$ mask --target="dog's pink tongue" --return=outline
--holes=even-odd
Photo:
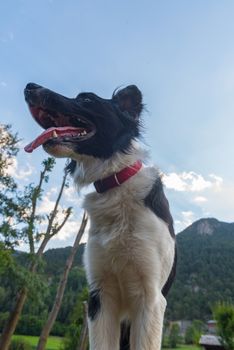
[[[29,153],[34,152],[32,151],[50,139],[56,139],[57,137],[68,136],[77,136],[85,130],[83,128],[67,127],[51,127],[45,131],[33,141],[24,148],[25,151]]]

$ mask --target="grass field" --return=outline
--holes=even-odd
[[[46,348],[46,350],[60,350],[61,348],[62,338],[58,337],[54,337],[52,336],[50,337],[49,337]],[[36,336],[16,335],[12,338],[17,339],[23,339],[27,341],[32,347],[36,348],[36,346],[38,342],[38,337]],[[201,350],[201,347],[189,345],[177,345],[179,346],[175,349],[164,348],[166,349],[164,350]]]
[[[47,342],[46,350],[59,350],[60,348],[61,343],[63,338],[57,337],[50,336]],[[38,342],[38,336],[32,336],[20,335],[16,335],[12,337],[14,338],[12,339],[23,339],[29,343],[29,344],[35,348]]]
[[[165,348],[165,350],[201,350],[202,348],[198,346],[190,345],[178,345],[176,349],[173,349]]]

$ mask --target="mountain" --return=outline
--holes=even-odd
[[[55,275],[60,274],[63,270],[65,266],[66,261],[68,257],[71,252],[72,247],[67,246],[69,247],[62,248],[50,249],[46,251],[43,255],[44,261],[46,262],[45,269],[45,273],[49,275]],[[83,264],[82,260],[85,244],[80,244],[78,251],[74,259],[73,266],[78,266],[76,265],[82,266]]]
[[[196,222],[177,235],[178,258],[177,273],[176,279],[170,292],[168,298],[167,318],[171,320],[185,319],[189,320],[196,319],[209,319],[212,315],[212,307],[216,301],[230,301],[234,302],[234,223],[225,223],[212,218],[197,220]]]

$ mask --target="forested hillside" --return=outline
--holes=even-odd
[[[177,235],[178,255],[177,278],[169,294],[168,303],[167,318],[172,320],[181,319],[206,319],[211,317],[211,308],[214,302],[224,300],[234,300],[234,223],[227,223],[221,222],[215,219],[201,219],[193,224]]]

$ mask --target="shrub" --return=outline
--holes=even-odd
[[[56,321],[54,324],[50,334],[56,336],[64,337],[65,333],[67,328],[66,325],[65,325],[61,323]]]
[[[12,340],[9,350],[32,350],[32,348],[30,344],[24,340],[20,339],[16,339]]]
[[[188,344],[193,344],[198,345],[199,343],[200,338],[203,331],[204,326],[203,322],[198,320],[194,320],[192,324],[187,329],[185,335],[185,343]]]
[[[217,303],[213,309],[213,313],[214,317],[217,322],[217,326],[218,332],[221,338],[221,341],[226,349],[229,350],[234,350],[234,304],[228,303]]]
[[[179,333],[179,325],[175,323],[173,324],[172,324],[169,335],[168,339],[169,345],[172,348],[176,348],[178,343],[179,343],[180,338]]]
[[[9,316],[9,312],[3,312],[5,313],[0,313],[0,334],[1,332],[2,331],[7,320]]]
[[[24,314],[26,315],[22,315],[16,329],[16,333],[19,334],[30,335],[35,336],[40,335],[44,322],[44,320],[39,318],[39,317],[32,315]]]

